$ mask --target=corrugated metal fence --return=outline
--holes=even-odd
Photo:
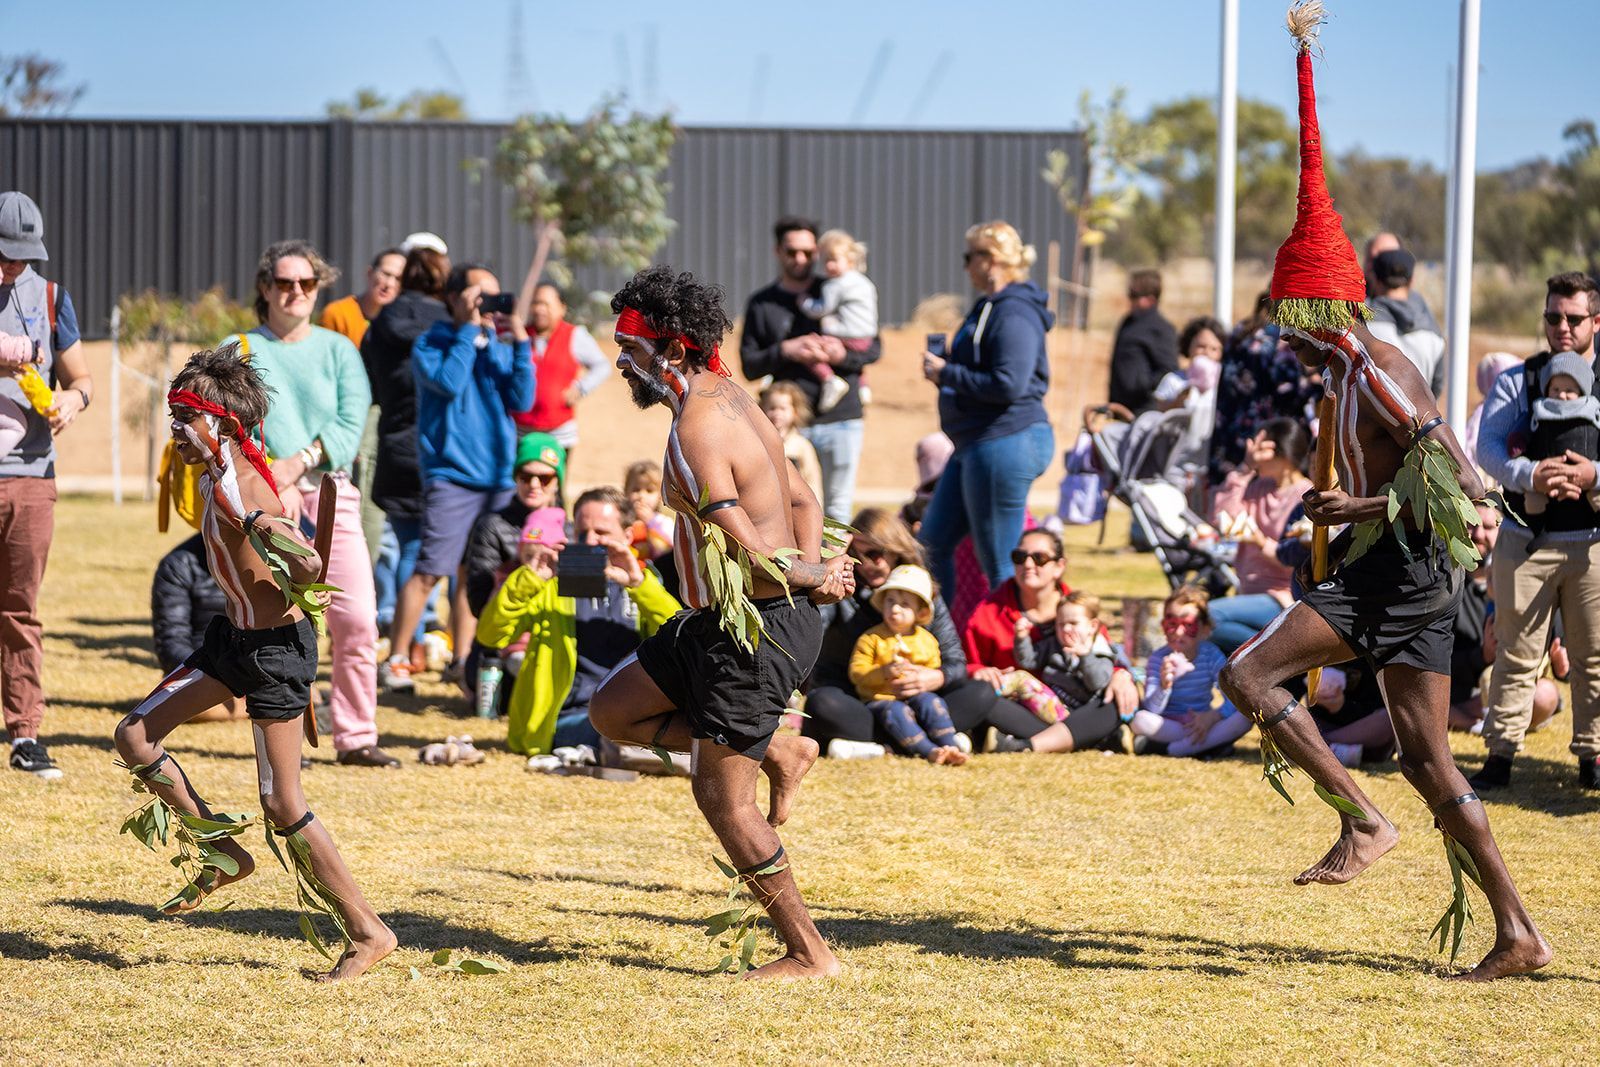
[[[120,294],[150,288],[190,295],[217,284],[248,301],[257,255],[268,243],[288,236],[309,237],[346,273],[337,291],[357,287],[369,256],[415,229],[432,229],[446,238],[455,256],[485,262],[513,286],[532,257],[532,232],[511,220],[509,191],[492,173],[492,158],[504,126],[461,123],[371,124],[342,121],[291,123],[91,120],[0,120],[0,189],[22,189],[40,202],[52,257],[47,273],[72,292],[87,338],[106,337],[110,310]],[[884,322],[903,322],[921,299],[937,292],[968,292],[960,261],[964,228],[981,218],[1006,218],[1040,251],[1034,279],[1042,280],[1047,242],[1060,241],[1065,263],[1072,254],[1073,225],[1039,175],[1048,150],[1064,149],[1082,166],[1082,138],[1075,132],[994,132],[685,128],[672,154],[669,212],[679,225],[658,258],[726,286],[736,314],[747,295],[774,276],[769,226],[778,215],[794,211],[849,230],[871,248],[869,272],[879,287]],[[611,289],[620,279],[581,271],[581,283]]]

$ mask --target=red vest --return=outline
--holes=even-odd
[[[564,320],[554,328],[542,356],[535,352],[533,358],[536,380],[536,393],[533,407],[527,411],[512,415],[520,430],[549,432],[575,418],[574,409],[564,401],[564,394],[578,376],[579,367],[571,352],[570,341],[575,326]]]

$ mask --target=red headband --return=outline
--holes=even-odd
[[[616,333],[653,340],[665,339],[678,341],[688,350],[701,351],[700,347],[684,334],[665,335],[654,329],[640,312],[630,307],[624,307],[619,315],[616,326]],[[731,377],[731,373],[720,359],[720,345],[712,349],[707,365],[708,369],[724,377]]]
[[[241,452],[276,494],[278,489],[263,455],[245,431],[242,422],[235,413],[219,405],[205,400],[190,390],[170,390],[167,397],[169,405],[187,407],[219,418],[231,420],[237,428],[237,438]],[[263,432],[259,423],[257,432]]]

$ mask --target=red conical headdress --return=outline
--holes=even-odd
[[[1364,317],[1365,279],[1353,246],[1346,235],[1326,185],[1313,79],[1311,48],[1324,15],[1321,0],[1303,0],[1288,11],[1288,29],[1297,42],[1300,166],[1296,221],[1292,232],[1276,254],[1270,289],[1275,323],[1307,332],[1348,329],[1357,314]]]

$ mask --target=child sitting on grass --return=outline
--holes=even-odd
[[[1100,598],[1082,591],[1075,591],[1060,599],[1054,628],[1034,642],[1032,621],[1023,613],[1015,624],[1013,655],[1020,669],[1006,673],[1001,695],[1023,705],[1047,723],[1067,719],[1072,711],[1098,698],[1109,684],[1115,665],[1114,652],[1099,631]]]
[[[956,732],[944,701],[934,692],[924,692],[901,701],[892,691],[893,680],[906,665],[939,669],[941,662],[938,641],[926,627],[932,617],[933,586],[931,576],[922,567],[903,565],[895,568],[871,600],[885,621],[863,633],[857,641],[849,663],[849,676],[863,702],[902,753],[920,756],[935,764],[961,765],[968,756],[957,747]]]
[[[635,520],[628,530],[630,541],[636,556],[645,561],[654,560],[671,551],[673,542],[673,521],[661,511],[662,485],[662,470],[659,464],[650,460],[640,460],[630,465],[625,474],[623,489],[633,508]]]
[[[1143,707],[1134,714],[1130,723],[1135,734],[1165,746],[1167,756],[1191,756],[1208,754],[1228,746],[1248,732],[1251,722],[1224,699],[1219,709],[1214,707],[1218,674],[1227,660],[1218,647],[1209,640],[1211,628],[1206,591],[1187,584],[1174,592],[1164,603],[1162,629],[1168,642],[1152,654],[1148,663]]]

